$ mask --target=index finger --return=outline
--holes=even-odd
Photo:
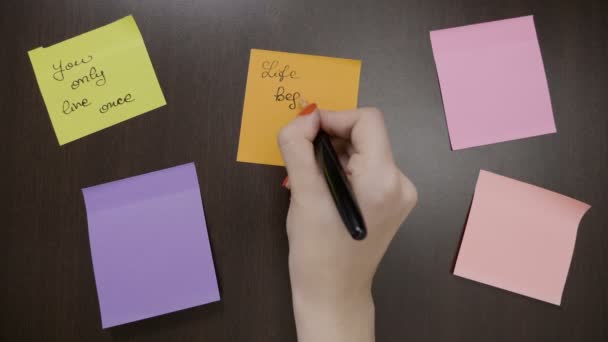
[[[330,135],[350,140],[355,152],[372,157],[378,157],[392,160],[392,153],[388,136],[382,113],[377,108],[361,108],[356,110],[335,112],[327,111],[321,111],[321,128]]]

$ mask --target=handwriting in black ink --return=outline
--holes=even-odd
[[[285,89],[283,86],[279,86],[275,95],[274,95],[276,103],[277,102],[287,101],[291,101],[291,102],[288,107],[291,109],[295,109],[297,106],[297,102],[296,102],[300,97],[300,93],[296,91],[297,92],[289,93],[285,93]]]
[[[129,93],[124,96],[125,97],[120,97],[118,98],[114,101],[109,102],[103,105],[99,108],[99,112],[103,114],[107,113],[109,110],[115,107],[128,103],[135,101],[135,100],[130,93]]]
[[[79,88],[83,84],[96,80],[95,83],[98,86],[102,86],[106,84],[106,79],[104,71],[100,70],[98,74],[96,67],[92,66],[89,71],[89,74],[82,77],[74,80],[71,85],[71,89],[75,90]]]
[[[77,110],[82,107],[87,107],[91,104],[86,97],[81,100],[82,101],[72,102],[68,100],[64,100],[62,107],[62,110],[64,114],[68,115],[76,111]]]
[[[267,78],[273,79],[278,77],[278,81],[281,82],[286,78],[293,79],[298,79],[296,70],[289,71],[290,67],[289,65],[284,65],[281,70],[279,67],[279,62],[275,60],[273,61],[264,61],[262,64],[262,69],[264,70],[261,75],[262,79]]]
[[[92,55],[88,55],[88,56],[79,60],[75,60],[74,62],[68,62],[64,67],[62,60],[59,61],[59,65],[57,66],[53,63],[52,68],[57,71],[53,74],[53,78],[58,81],[62,81],[65,79],[64,74],[65,71],[69,71],[77,66],[91,62],[93,60],[93,56]]]

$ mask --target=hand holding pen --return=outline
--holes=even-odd
[[[316,333],[326,336],[328,331],[346,335],[337,336],[336,340],[359,341],[361,336],[373,334],[373,324],[370,328],[362,322],[373,321],[373,302],[371,298],[371,283],[377,267],[389,244],[402,222],[416,204],[417,198],[416,189],[397,167],[394,162],[382,114],[377,109],[363,109],[341,112],[322,111],[315,108],[311,113],[299,116],[281,130],[278,139],[280,148],[289,176],[288,186],[291,191],[291,201],[287,218],[287,230],[289,241],[289,264],[295,313],[299,340],[313,342]],[[329,136],[365,222],[368,234],[363,240],[357,241],[348,234],[344,223],[315,152],[315,139],[321,129]],[[329,314],[336,310],[347,312],[353,329],[337,330]],[[300,319],[305,321],[308,328],[301,329]],[[311,316],[320,311],[329,315]]]
[[[334,147],[329,135],[320,128],[313,142],[316,160],[323,174],[337,209],[341,217],[346,229],[355,240],[361,240],[365,238],[367,231],[364,220],[340,160]],[[306,100],[302,100],[301,105],[303,108],[299,115],[307,115],[312,113],[318,109],[315,103],[308,104]],[[289,179],[287,176],[283,182],[284,187]]]

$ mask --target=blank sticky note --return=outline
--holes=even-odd
[[[356,60],[252,49],[250,55],[239,143],[236,161],[275,165],[284,165],[277,143],[277,136],[281,128],[294,119],[300,109],[299,102],[303,98],[310,102],[315,102],[320,108],[332,110],[344,110],[356,108],[357,102],[361,61]]]
[[[430,33],[433,53],[435,60],[452,149],[455,150],[557,132],[556,131],[545,72],[532,15],[524,17],[434,31]]]
[[[216,301],[220,299],[195,166],[191,163],[83,189],[88,223],[90,244],[103,328],[111,327]]]
[[[29,51],[30,60],[60,146],[159,107],[166,104],[143,40],[139,30],[132,16],[128,16],[115,22],[49,47],[42,47]]]
[[[481,170],[479,175],[469,216],[454,271],[455,275],[554,304],[560,305],[565,284],[572,257],[579,223],[582,217],[591,206],[579,201],[539,187]]]

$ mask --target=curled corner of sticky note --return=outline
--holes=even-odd
[[[35,53],[45,48],[41,46],[36,48],[35,48],[28,51],[28,54],[32,55],[30,54]]]

